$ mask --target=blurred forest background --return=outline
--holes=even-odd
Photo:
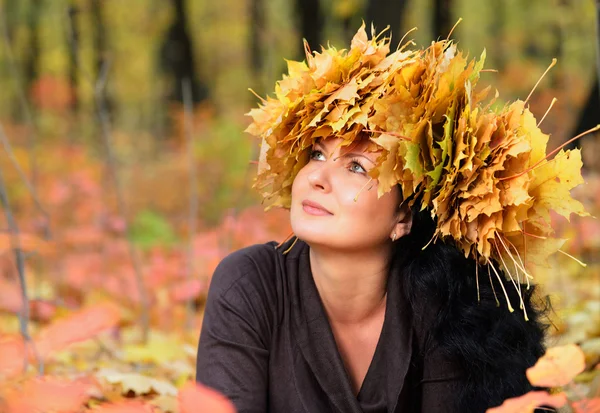
[[[599,123],[597,7],[593,0],[219,0],[0,0],[0,192],[2,204],[0,243],[0,378],[23,374],[17,333],[39,346],[25,374],[45,364],[46,372],[69,376],[87,370],[104,379],[99,400],[114,400],[123,395],[144,395],[166,412],[173,394],[155,383],[152,392],[130,387],[115,372],[159,376],[174,386],[193,376],[195,351],[208,283],[216,264],[231,250],[259,242],[284,239],[290,232],[286,211],[263,212],[258,196],[251,189],[259,143],[243,133],[250,120],[243,115],[258,102],[248,87],[263,96],[271,92],[286,67],[285,59],[303,60],[302,38],[306,38],[314,51],[323,43],[345,48],[363,20],[380,30],[389,25],[395,45],[413,26],[419,28],[408,36],[421,48],[437,38],[446,38],[459,17],[463,19],[450,36],[473,58],[487,50],[486,68],[498,71],[483,73],[481,83],[493,82],[500,94],[498,104],[526,98],[554,57],[559,61],[542,81],[529,101],[532,111],[540,120],[554,99],[558,99],[541,126],[550,135],[549,150]],[[570,223],[556,218],[559,235],[569,239],[564,250],[587,263],[586,268],[565,256],[555,257],[555,269],[536,278],[553,300],[556,312],[549,343],[587,343],[590,366],[600,359],[600,225],[596,219],[574,217]],[[600,216],[600,134],[586,135],[569,147],[582,147],[585,184],[572,191],[594,216]],[[78,321],[52,330],[59,322],[68,322],[81,309],[109,303],[117,305],[119,315],[99,324]],[[106,326],[113,327],[112,334],[74,345]],[[113,369],[113,382],[98,367]],[[2,343],[13,351],[2,356]],[[61,339],[48,331],[61,331]],[[589,384],[596,375],[580,381]],[[116,324],[123,333],[115,337]]]

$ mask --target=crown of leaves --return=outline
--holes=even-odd
[[[288,74],[276,83],[275,98],[268,97],[248,113],[254,120],[246,131],[262,139],[260,157],[255,185],[268,203],[267,209],[273,206],[290,207],[292,183],[297,173],[308,161],[310,148],[318,138],[338,137],[346,147],[368,135],[371,150],[381,150],[376,167],[369,172],[371,179],[378,179],[378,197],[400,183],[403,199],[422,199],[421,209],[428,209],[437,222],[434,238],[451,239],[466,256],[489,265],[500,278],[498,267],[514,281],[529,280],[536,267],[547,267],[547,257],[560,249],[564,240],[555,238],[550,219],[550,209],[567,218],[573,213],[587,215],[582,204],[571,197],[569,190],[583,182],[580,171],[582,164],[579,150],[561,151],[550,160],[545,150],[549,136],[541,131],[524,101],[518,100],[495,111],[490,107],[499,94],[484,106],[483,102],[491,87],[475,91],[485,59],[485,49],[479,60],[468,61],[450,40],[436,41],[425,49],[405,50],[411,42],[390,54],[388,37],[379,39],[372,28],[371,40],[367,35],[363,24],[352,40],[350,49],[323,48],[321,53],[311,52],[305,41],[306,62],[288,61]],[[509,309],[513,310],[504,290]]]

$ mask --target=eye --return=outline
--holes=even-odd
[[[319,150],[315,150],[312,150],[310,154],[310,159],[313,160],[325,160],[325,157],[323,153]]]
[[[365,169],[360,163],[358,160],[354,159],[353,158],[350,164],[349,169],[349,170],[354,173],[366,174],[367,171]]]

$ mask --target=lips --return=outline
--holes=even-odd
[[[309,200],[305,200],[302,202],[303,210],[306,212],[311,215],[321,215],[319,216],[328,215],[333,215],[332,213],[320,204]]]

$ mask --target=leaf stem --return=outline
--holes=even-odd
[[[529,94],[524,103],[526,104],[529,100],[537,87],[541,81],[552,67],[557,63],[557,59],[555,58],[553,58],[551,63],[542,75],[538,80]]]

